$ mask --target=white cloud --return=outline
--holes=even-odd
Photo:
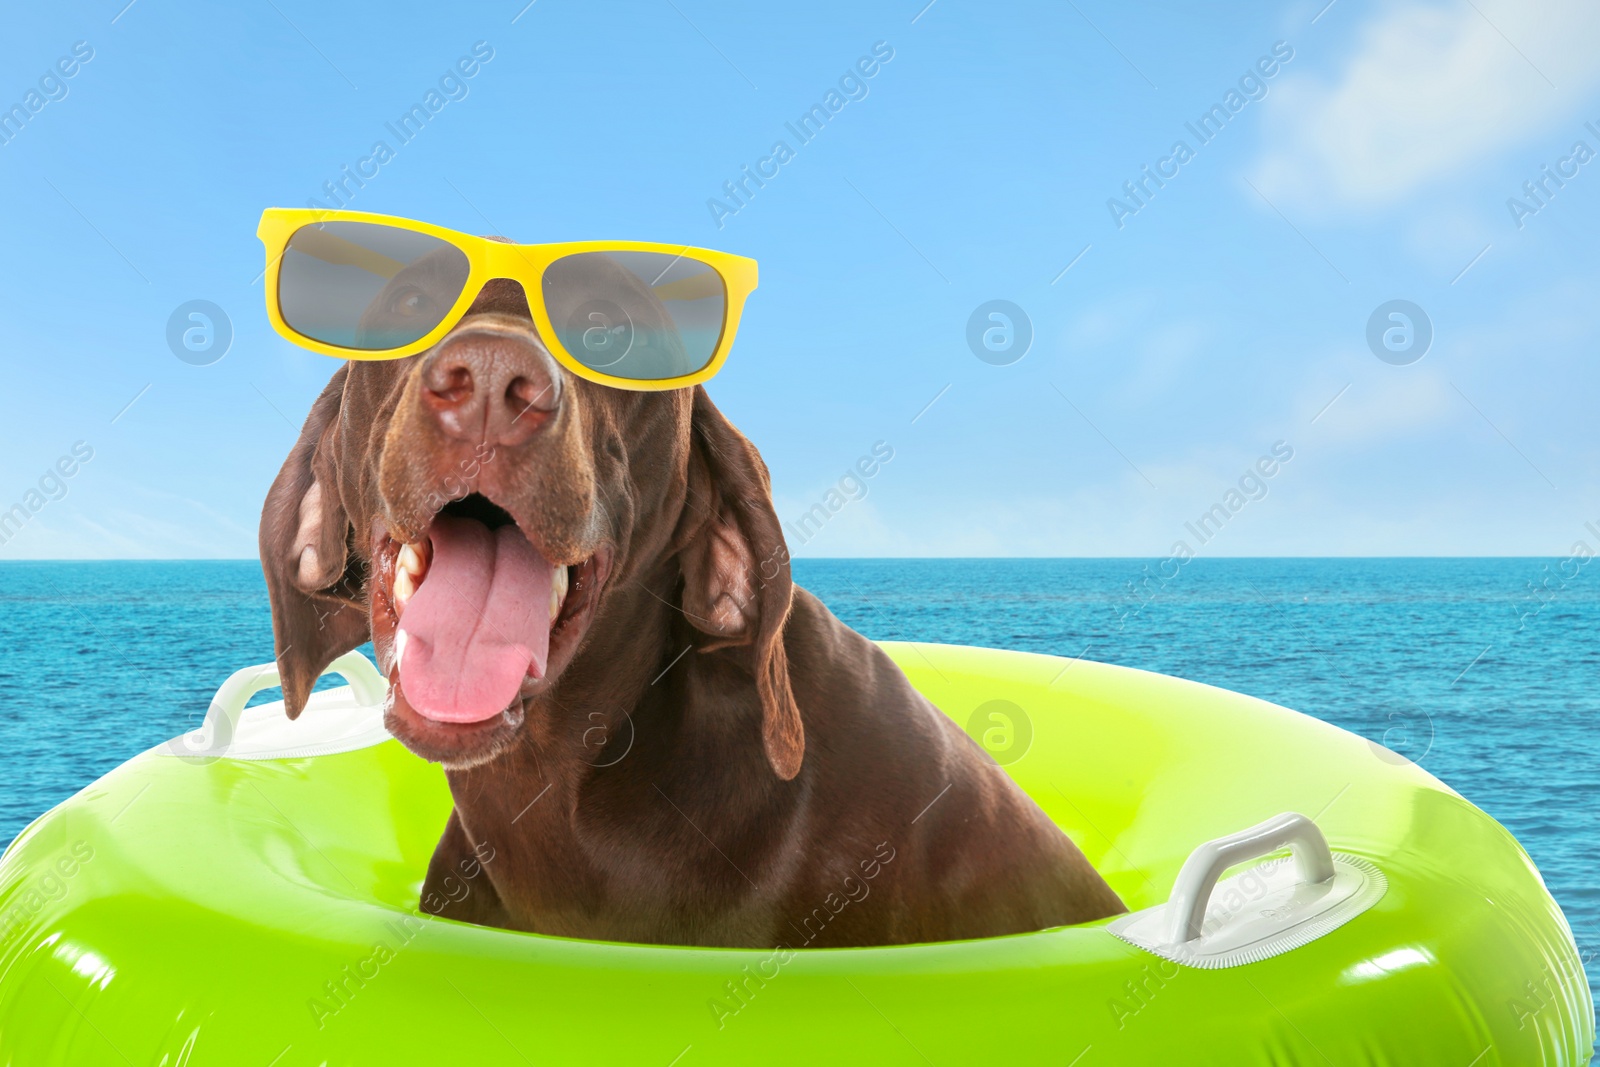
[[[86,508],[75,502],[48,505],[0,549],[0,559],[162,559],[251,558],[257,554],[253,534],[238,523],[197,502],[173,498],[193,506],[191,515],[168,508],[137,511],[104,502]]]
[[[1410,373],[1399,373],[1372,360],[1375,368],[1363,367],[1343,392],[1335,393],[1324,378],[1302,392],[1299,404],[1308,424],[1313,416],[1317,420],[1311,436],[1326,446],[1371,448],[1396,439],[1437,433],[1440,424],[1463,417],[1460,400],[1441,371],[1409,367]]]
[[[1136,347],[1136,355],[1131,370],[1114,395],[1123,402],[1138,407],[1144,398],[1178,388],[1184,379],[1184,369],[1206,354],[1207,346],[1217,341],[1216,332],[1209,321],[1188,317],[1153,326],[1146,331]]]
[[[1254,180],[1268,198],[1302,207],[1337,206],[1370,209],[1386,206],[1467,164],[1545,132],[1571,112],[1579,93],[1600,80],[1600,8],[1586,0],[1476,0],[1447,6],[1413,5],[1383,12],[1361,31],[1357,50],[1329,82],[1312,75],[1292,76],[1276,87],[1266,102],[1262,129],[1267,150],[1256,166]]]

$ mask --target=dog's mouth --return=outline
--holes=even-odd
[[[507,726],[520,726],[523,698],[537,691],[569,661],[596,607],[609,556],[604,551],[570,564],[552,562],[505,509],[477,492],[445,504],[413,541],[398,540],[386,530],[375,531],[373,608],[374,636],[382,655],[384,630],[389,632],[387,666],[397,709],[407,709],[430,723],[466,728],[500,719]]]

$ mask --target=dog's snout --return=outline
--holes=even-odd
[[[449,337],[421,368],[419,400],[426,413],[452,438],[514,447],[527,441],[547,424],[560,406],[561,378],[552,358],[530,339],[498,330],[465,330]]]

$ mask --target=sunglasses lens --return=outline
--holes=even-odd
[[[693,373],[709,365],[724,331],[728,299],[723,279],[710,265],[689,256],[647,252],[587,252],[558,259],[545,270],[542,283],[545,306],[561,345],[578,362],[612,376],[634,380],[665,380]]]
[[[401,347],[424,337],[440,323],[462,293],[470,271],[467,256],[449,242],[427,234],[379,224],[335,221],[304,226],[292,235],[281,260],[278,291],[279,308],[284,321],[298,334],[328,344],[361,351],[380,351]]]

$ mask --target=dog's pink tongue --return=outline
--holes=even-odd
[[[432,560],[423,582],[405,607],[400,626],[406,637],[399,667],[400,683],[408,703],[423,716],[442,722],[475,722],[494,717],[510,705],[529,671],[541,678],[546,667],[553,568],[513,524],[491,529],[474,520],[439,515],[431,526]]]

